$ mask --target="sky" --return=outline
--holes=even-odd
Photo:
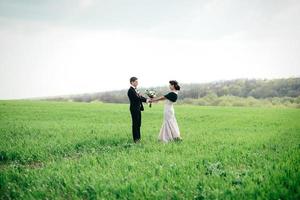
[[[140,87],[162,86],[168,85],[168,81],[174,79],[181,83],[196,83],[243,78],[277,78],[300,77],[300,0],[294,0],[150,0],[62,0],[58,1],[48,0],[0,0],[0,99],[14,99],[86,93],[113,90],[125,89],[129,87],[129,77],[134,76],[139,78]]]

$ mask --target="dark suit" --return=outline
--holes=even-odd
[[[133,87],[130,87],[127,94],[130,101],[130,111],[132,119],[132,131],[134,143],[135,142],[139,140],[140,140],[140,136],[141,118],[141,111],[145,110],[144,109],[142,102],[146,102],[146,98],[143,98],[145,97],[139,95]]]

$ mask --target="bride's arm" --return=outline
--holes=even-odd
[[[161,101],[159,100],[163,100],[167,99],[163,96],[159,97],[156,97],[151,99],[152,102]]]

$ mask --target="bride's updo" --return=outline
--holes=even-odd
[[[170,84],[174,86],[175,90],[179,91],[180,90],[180,86],[179,86],[177,81],[176,80],[172,80],[168,82],[170,83]]]

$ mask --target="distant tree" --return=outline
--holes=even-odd
[[[275,79],[271,80],[253,79],[241,79],[225,81],[220,81],[208,83],[198,84],[181,84],[181,89],[179,97],[179,100],[190,99],[196,99],[205,98],[200,102],[196,103],[204,104],[213,102],[213,99],[217,99],[217,97],[228,96],[245,97],[253,97],[257,99],[261,99],[279,97],[300,97],[300,78],[289,78],[287,79]],[[64,101],[69,100],[83,102],[89,102],[97,100],[102,102],[121,103],[128,103],[127,90],[117,90],[119,91],[98,92],[98,93],[63,96],[54,97],[50,98],[45,98],[49,100]],[[157,91],[159,95],[163,95],[169,91],[168,87],[162,87],[150,88]],[[140,90],[142,93],[148,88],[140,88]],[[222,101],[218,100],[218,102],[214,102],[216,105]],[[222,99],[223,104],[225,99]]]

